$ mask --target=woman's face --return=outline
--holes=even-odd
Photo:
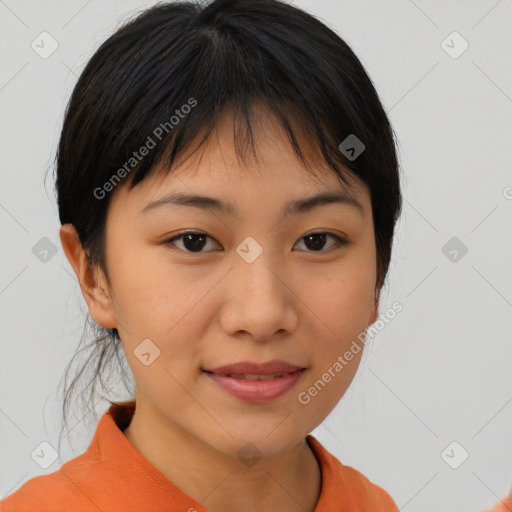
[[[233,144],[232,119],[224,115],[205,149],[166,176],[151,176],[130,191],[124,186],[115,191],[107,218],[106,261],[110,279],[112,299],[104,312],[93,306],[90,313],[99,324],[118,328],[127,360],[135,376],[137,406],[151,408],[162,424],[177,428],[226,453],[234,454],[249,441],[264,455],[275,454],[299,442],[329,414],[346,391],[358,367],[362,352],[353,348],[351,361],[344,356],[361,334],[375,319],[376,254],[371,205],[367,188],[359,183],[350,194],[353,201],[332,202],[286,211],[285,206],[324,193],[344,193],[335,175],[324,164],[314,167],[315,176],[309,174],[299,162],[279,126],[269,117],[263,130],[255,132],[258,164],[252,159],[245,165],[237,160]],[[305,369],[285,392],[275,378],[267,382],[242,381],[246,395],[232,394],[204,371],[242,362],[264,363],[278,359]],[[223,210],[208,202],[193,206],[160,201],[170,194],[208,196],[233,208]],[[201,236],[178,238],[185,231],[200,232]],[[327,234],[307,238],[313,232]],[[226,384],[234,381],[220,377]]]

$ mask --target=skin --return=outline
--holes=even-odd
[[[59,233],[67,257],[75,271],[92,318],[103,327],[116,327],[136,383],[136,412],[124,435],[147,460],[185,493],[214,512],[313,511],[322,489],[319,464],[304,438],[332,411],[351,383],[360,362],[362,350],[305,406],[296,397],[319,379],[377,317],[376,253],[370,196],[365,185],[356,179],[351,193],[361,204],[362,212],[345,204],[322,205],[305,213],[284,215],[284,203],[326,191],[341,190],[340,182],[305,138],[300,145],[307,148],[315,175],[309,174],[295,155],[283,131],[271,115],[258,110],[255,133],[257,161],[251,157],[244,165],[234,153],[232,115],[224,112],[206,146],[166,175],[155,173],[130,191],[120,184],[114,193],[107,217],[106,256],[110,285],[100,270],[89,268],[73,225],[63,225]],[[200,369],[249,360],[263,362],[279,358],[308,368],[297,385],[283,396],[263,404],[242,401],[221,390]],[[208,195],[233,203],[238,211],[237,217],[187,206],[166,206],[140,215],[141,208],[170,191]],[[147,367],[133,354],[136,347],[147,337],[160,349],[160,355]],[[235,250],[248,235],[254,238],[264,251],[253,263],[247,263]],[[173,243],[164,243],[186,229],[209,235],[198,254],[182,237]],[[262,455],[257,464],[247,468],[236,454],[247,442],[253,443]],[[339,245],[333,237],[308,244],[304,237],[312,232],[331,232],[349,240],[348,245]]]

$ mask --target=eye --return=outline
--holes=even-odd
[[[182,252],[194,253],[209,252],[201,250],[207,245],[207,239],[213,240],[214,239],[202,232],[194,232],[190,231],[181,233],[163,243],[177,246]],[[335,243],[331,245],[331,248],[336,245],[340,246],[348,244],[346,240],[332,233],[326,232],[317,232],[315,233],[311,233],[300,238],[299,242],[303,241],[309,250],[306,252],[322,252],[328,236],[334,239]],[[176,241],[182,242],[182,248],[177,245]]]
[[[201,249],[206,245],[205,240],[207,239],[214,240],[204,233],[200,232],[184,232],[164,242],[166,244],[175,244],[175,241],[182,239],[185,249],[181,249],[182,251],[187,252],[195,253],[206,252]]]
[[[338,246],[345,245],[348,243],[347,241],[333,233],[325,232],[317,232],[315,233],[311,233],[303,237],[298,241],[303,241],[307,247],[312,249],[312,251],[306,251],[309,252],[321,252],[325,244],[326,237],[330,237],[336,241],[331,247],[338,245]]]

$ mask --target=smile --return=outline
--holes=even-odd
[[[242,400],[255,403],[263,403],[276,399],[292,389],[302,377],[307,369],[299,369],[290,373],[280,373],[259,375],[255,374],[218,374],[203,370],[202,373],[208,377],[216,386],[230,395]]]

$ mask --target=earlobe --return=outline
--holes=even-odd
[[[106,285],[103,281],[102,276],[97,276],[88,261],[80,240],[75,228],[72,224],[65,224],[60,227],[59,233],[64,252],[77,277],[82,293],[88,305],[89,311],[91,316],[95,322],[104,327],[113,328],[117,327],[113,312],[111,300],[105,291]]]

